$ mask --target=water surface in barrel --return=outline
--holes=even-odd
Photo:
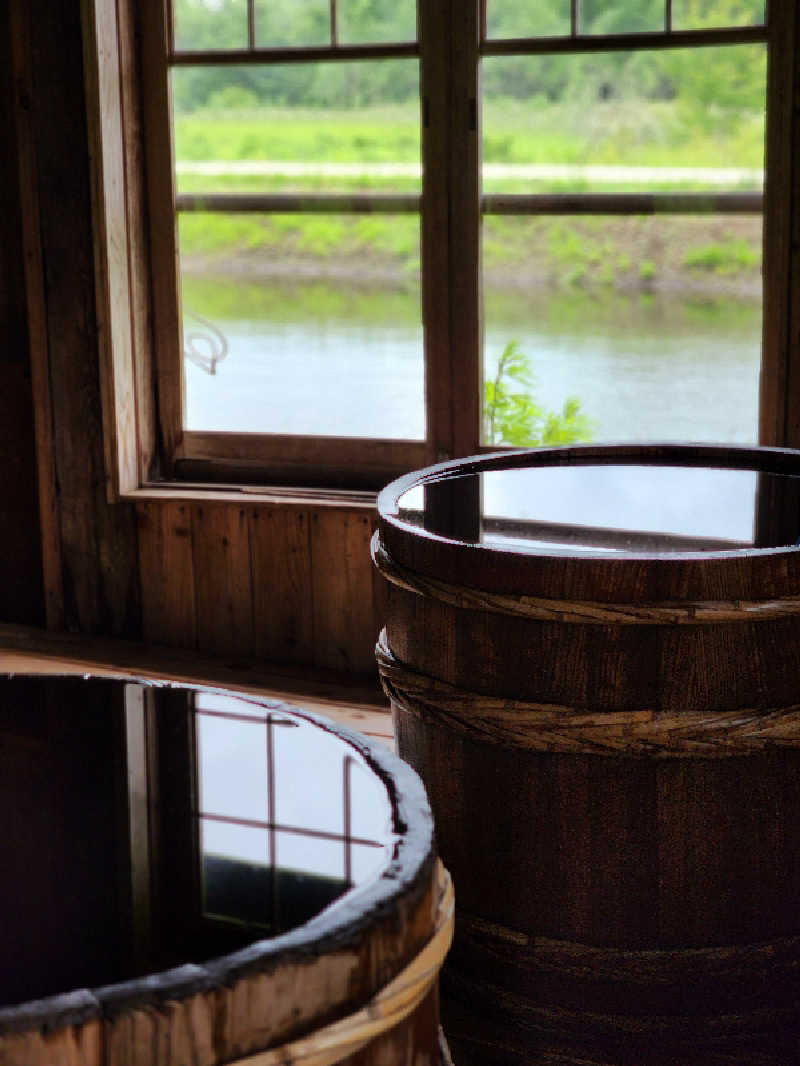
[[[715,551],[794,546],[800,534],[800,477],[748,469],[633,463],[577,463],[570,465],[514,466],[510,457],[509,468],[446,476],[415,485],[398,498],[396,517],[436,534],[486,546],[516,551],[666,552],[687,551]],[[759,522],[760,504],[768,497],[772,514],[779,499],[781,513],[793,516],[781,524]]]
[[[0,805],[5,829],[0,837],[0,910],[3,915],[3,965],[0,969],[0,1005],[11,1005],[84,987],[95,988],[190,962],[197,963],[301,926],[354,886],[377,881],[391,859],[396,838],[392,800],[385,779],[372,765],[367,751],[322,720],[282,704],[211,691],[104,679],[0,678]]]

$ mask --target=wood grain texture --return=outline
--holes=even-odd
[[[199,862],[193,846],[197,800],[186,783],[194,778],[166,758],[169,737],[161,736],[156,764],[147,770],[160,778],[157,811],[164,831],[152,870],[160,921],[143,960],[134,956],[143,945],[131,923],[130,901],[112,887],[115,849],[136,896],[136,807],[147,806],[147,777],[131,764],[144,760],[145,697],[153,696],[184,757],[192,752],[193,693],[171,686],[142,693],[123,680],[6,678],[0,689],[0,760],[16,766],[0,775],[0,798],[23,797],[15,824],[0,847],[9,877],[0,886],[14,929],[15,971],[0,975],[3,997],[14,1005],[0,1008],[0,1062],[41,1066],[221,1066],[251,1055],[270,1063],[296,1061],[282,1045],[302,1037],[313,1051],[318,1034],[324,1062],[402,1066],[434,1066],[438,1060],[438,1005],[435,983],[452,936],[453,896],[451,880],[436,858],[430,813],[421,784],[405,764],[357,735],[341,732],[340,742],[369,763],[391,799],[392,850],[384,866],[333,905],[276,937],[230,931],[221,938],[222,949],[204,954],[212,939],[202,909]],[[327,1057],[328,1041],[367,1052]],[[62,831],[45,847],[41,838],[54,826]],[[86,1048],[102,1051],[101,1060],[82,1055]],[[120,749],[124,732],[128,738],[127,757]],[[175,847],[176,826],[186,840]],[[299,709],[294,714],[314,721],[313,715]],[[17,1003],[27,992],[38,1001]],[[113,798],[127,791],[128,803]],[[199,954],[202,965],[185,961]],[[134,976],[142,961],[144,977]]]
[[[42,579],[42,548],[39,515],[32,386],[25,287],[24,257],[22,234],[19,174],[11,160],[21,161],[15,128],[10,31],[10,11],[7,7],[0,21],[0,135],[7,148],[6,158],[0,168],[0,202],[5,206],[0,215],[0,332],[5,339],[0,377],[0,496],[3,500],[3,551],[0,555],[0,618],[21,623],[40,624],[44,621],[44,597]]]
[[[493,551],[394,521],[382,508],[380,521],[409,570],[416,561],[430,588],[415,580],[390,587],[386,663],[400,752],[421,774],[429,791],[442,856],[454,875],[464,922],[446,970],[445,994],[474,1018],[460,1020],[458,1035],[503,1048],[509,1031],[533,1062],[548,1062],[542,1048],[570,1063],[584,1062],[585,1048],[598,1050],[597,1062],[640,1066],[656,1040],[664,1062],[703,1066],[718,1052],[749,1066],[752,1047],[771,1048],[765,1061],[784,1066],[785,1033],[798,1030],[796,964],[800,867],[793,829],[800,812],[796,655],[800,625],[793,616],[746,611],[748,599],[778,590],[792,598],[800,588],[795,549],[709,553],[532,554]],[[736,608],[687,627],[684,617],[649,617],[655,589],[686,606],[701,587],[712,601]],[[503,613],[485,594],[514,587],[525,609],[537,595],[561,590],[562,614]],[[757,453],[716,450],[718,465],[797,463],[797,453]],[[570,613],[578,589],[619,607],[593,622]],[[469,594],[460,601],[440,594],[438,563],[450,581],[458,572]],[[499,463],[579,461],[579,450],[566,450]],[[615,975],[614,963],[634,964],[653,968]],[[593,456],[610,461],[615,449],[589,449]],[[565,738],[573,721],[584,739]]]
[[[762,444],[798,447],[800,432],[795,406],[797,401],[796,340],[800,308],[797,275],[798,184],[800,177],[796,163],[799,136],[796,104],[798,89],[798,35],[800,31],[795,4],[771,4],[769,19],[770,26],[765,170],[764,217],[763,363],[760,384],[760,416],[759,439]]]
[[[255,655],[278,662],[310,662],[313,655],[313,613],[311,560],[310,511],[272,507],[255,507],[250,510],[250,529],[254,616],[253,638]]]
[[[34,98],[30,39],[32,24],[28,5],[15,1],[8,5],[7,29],[10,34],[10,59],[16,91],[14,97],[14,129],[18,166],[18,180],[27,320],[37,464],[37,476],[45,617],[49,628],[61,628],[64,623],[64,591],[60,524],[54,519],[59,510],[53,438],[53,416],[49,360],[45,286],[38,183],[38,148],[33,114]]]
[[[183,504],[147,504],[137,505],[140,571],[142,579],[143,609],[143,631],[146,640],[154,643],[195,648],[197,632],[191,508]]]
[[[35,1063],[46,1063],[50,1066],[107,1066],[104,1054],[102,1023],[98,1019],[79,1026],[66,1027],[55,1032],[28,1032],[1,1037],[0,1060],[4,1066],[31,1066]]]
[[[249,658],[253,650],[253,613],[251,563],[248,516],[244,507],[232,508],[228,506],[196,505],[191,514],[197,644],[199,648]]]
[[[448,164],[451,181],[449,188],[449,287],[450,389],[452,437],[450,454],[457,456],[474,454],[480,445],[483,324],[483,302],[481,294],[481,120],[479,43],[480,39],[479,5],[472,0],[450,0],[449,51],[450,75]]]
[[[131,300],[131,289],[125,157],[125,139],[119,46],[119,31],[117,5],[89,0],[84,9],[84,63],[86,71],[87,109],[90,142],[95,266],[95,285],[107,490],[109,502],[114,502],[121,492],[139,487],[139,471]]]
[[[61,543],[61,577],[64,593],[64,625],[76,630],[134,636],[141,630],[134,515],[130,505],[109,506],[106,499],[96,313],[94,297],[94,254],[82,57],[82,31],[79,5],[62,2],[54,4],[37,1],[26,6],[31,25],[36,27],[30,38],[31,130],[37,151],[32,183],[38,197],[38,230],[42,262],[42,303],[47,344],[45,377],[50,383],[52,438],[39,444],[40,470],[52,465],[58,489],[57,506],[42,509],[44,527],[58,523]]]
[[[373,524],[369,516],[362,513],[353,514],[316,512],[312,515],[311,540],[313,583],[314,653],[316,665],[367,676],[375,671],[374,650],[376,636],[372,592],[372,577],[369,547]]]
[[[169,33],[166,14],[167,5],[160,0],[144,0],[138,5],[141,57],[142,120],[147,133],[144,156],[147,184],[148,243],[150,276],[159,280],[152,290],[154,372],[158,382],[158,433],[161,444],[161,474],[171,476],[174,457],[183,433],[183,400],[184,396],[180,294],[178,278],[178,238],[174,199],[173,156],[169,78],[165,57]],[[153,383],[146,382],[148,392]]]

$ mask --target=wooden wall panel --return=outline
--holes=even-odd
[[[288,663],[307,663],[312,661],[313,643],[313,612],[311,564],[310,517],[307,510],[264,507],[251,509],[250,528],[254,617],[254,652],[257,657]]]
[[[387,588],[371,563],[369,544],[375,524],[375,513],[368,509],[285,505],[272,502],[251,503],[153,500],[137,504],[144,627],[144,637],[150,643],[192,648],[237,658],[331,670],[350,676],[376,678],[374,651],[377,635],[387,616]]]
[[[162,503],[148,502],[137,506],[139,538],[139,562],[142,586],[142,608],[144,637],[148,642],[192,648],[196,646],[195,590],[191,508],[189,504],[169,502]]]
[[[195,505],[192,511],[192,546],[194,569],[197,647],[203,650],[249,658],[253,650],[253,598],[248,517],[244,507],[228,504]]]
[[[0,164],[0,294],[0,334],[2,341],[0,361],[0,521],[3,549],[0,553],[0,616],[3,620],[29,624],[43,624],[44,612],[33,409],[26,310],[18,173],[12,164],[16,158],[11,69],[12,65],[8,11],[4,9],[0,19],[0,142],[5,146]]]
[[[47,606],[49,623],[86,633],[102,633],[137,638],[141,633],[135,519],[132,506],[107,504],[100,393],[97,325],[94,295],[94,258],[85,95],[83,79],[81,5],[73,0],[10,0],[9,9],[15,30],[15,75],[25,87],[24,120],[29,149],[28,205],[35,208],[25,218],[25,249],[36,248],[40,268],[28,286],[28,308],[37,307],[37,332],[32,337],[31,358],[37,381],[37,395],[49,391],[49,403],[37,418],[39,470],[52,473],[52,507],[42,509],[43,542],[58,545],[49,558],[61,573],[48,575],[48,590],[57,589],[64,602]]]
[[[372,573],[369,544],[374,524],[370,513],[327,510],[320,509],[312,515],[311,538],[313,583],[314,665],[355,674],[365,674],[374,669],[375,624],[373,614]]]

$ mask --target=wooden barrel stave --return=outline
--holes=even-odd
[[[33,945],[6,960],[6,985],[0,1012],[0,1064],[10,1066],[227,1066],[256,1054],[260,1066],[305,1062],[323,1064],[437,1066],[439,1057],[437,973],[449,941],[453,912],[449,879],[437,859],[430,808],[418,777],[382,746],[307,712],[270,701],[266,709],[334,735],[372,770],[386,789],[389,842],[386,864],[316,915],[277,936],[255,939],[231,953],[161,971],[163,926],[134,965],[116,957],[117,944],[137,935],[114,884],[114,849],[100,852],[84,879],[89,888],[79,928],[71,930],[66,949],[55,938],[30,937],[19,942]],[[79,758],[86,755],[87,721],[107,724],[90,754],[109,770],[106,792],[87,790],[77,798],[91,808],[106,805],[114,816],[113,778],[121,760],[110,725],[134,685],[115,681],[0,678],[0,745],[19,757],[39,758],[54,778],[68,764],[70,781],[81,774]],[[61,823],[48,793],[41,790],[39,820],[19,825],[10,847],[28,831],[34,853]],[[5,884],[8,921],[28,918],[27,888],[38,899],[37,870],[26,883]],[[147,691],[157,714],[180,702],[184,723],[197,690],[156,687]],[[48,884],[53,912],[46,927],[68,920],[77,900]],[[37,979],[45,999],[15,1000],[13,965],[25,978],[25,994]],[[109,905],[92,926],[90,908],[99,879]],[[203,956],[207,941],[181,941],[183,957]],[[60,974],[79,974],[88,986],[50,995],[52,988],[72,988]],[[53,979],[51,961],[60,963],[66,950],[77,956],[75,969],[59,965]],[[26,713],[40,702],[54,715]],[[94,950],[85,965],[80,950],[84,943]],[[15,810],[21,820],[29,812],[21,805]],[[120,849],[130,846],[121,830]]]
[[[781,550],[715,557],[626,559],[517,556],[406,527],[387,513],[388,489],[380,506],[380,547],[403,580],[392,579],[381,669],[392,702],[399,752],[418,770],[429,791],[440,849],[458,887],[459,913],[455,943],[443,978],[444,1016],[456,1058],[464,1062],[601,1063],[605,1066],[708,1066],[712,1063],[793,1065],[800,1031],[800,722],[796,659],[800,638],[800,557]],[[566,601],[563,617],[548,616],[549,601]]]

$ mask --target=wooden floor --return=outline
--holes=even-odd
[[[333,674],[249,661],[241,662],[203,656],[187,650],[147,646],[120,641],[87,638],[69,634],[53,634],[29,627],[0,625],[0,674],[90,674],[158,680],[163,679],[225,688],[250,694],[262,695],[299,705],[359,731],[394,748],[391,716],[388,705],[377,683],[352,681]]]

